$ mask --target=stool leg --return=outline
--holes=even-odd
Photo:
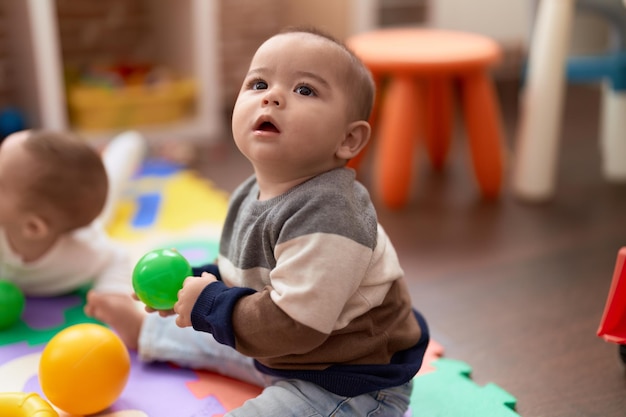
[[[452,86],[449,78],[445,77],[434,77],[429,79],[426,88],[426,100],[424,104],[424,110],[425,114],[424,123],[424,134],[431,162],[435,170],[440,171],[442,170],[447,156],[450,144],[452,120]]]
[[[417,123],[415,123],[415,116],[419,110],[419,91],[413,78],[400,76],[390,80],[381,109],[380,120],[380,134],[378,138],[378,149],[376,153],[376,188],[384,204],[390,208],[400,208],[407,203],[411,182],[414,151],[417,138]]]
[[[531,43],[527,79],[520,104],[520,117],[516,141],[515,164],[512,178],[514,191],[517,197],[527,200],[542,201],[551,197],[555,187],[558,144],[562,110],[565,64],[574,4],[574,0],[544,0],[539,3],[536,23]]]
[[[487,74],[477,71],[462,78],[462,92],[463,112],[468,136],[475,175],[483,196],[487,198],[495,198],[499,195],[503,174],[503,143],[500,113],[496,98],[494,86]]]
[[[610,86],[604,83],[602,93],[602,103],[600,127],[600,141],[602,160],[602,167],[604,176],[608,181],[622,182],[626,181],[626,91],[619,91],[613,90]]]

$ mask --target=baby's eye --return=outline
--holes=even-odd
[[[249,83],[249,88],[253,90],[263,90],[268,88],[268,84],[264,81],[260,80],[254,80]]]
[[[301,86],[296,87],[294,91],[298,94],[304,95],[305,96],[314,96],[316,95],[314,91],[311,87],[305,85],[301,85]]]

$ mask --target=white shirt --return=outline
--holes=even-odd
[[[111,240],[97,221],[90,225],[62,236],[43,256],[33,262],[25,262],[11,249],[4,230],[0,227],[0,279],[6,279],[16,284],[27,296],[54,296],[64,294],[77,289],[88,283],[93,283],[93,288],[105,292],[128,293],[132,292],[130,258],[123,249]]]

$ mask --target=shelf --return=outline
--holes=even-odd
[[[140,29],[151,28],[150,32],[144,34],[146,49],[151,51],[150,59],[184,77],[193,78],[197,88],[193,114],[187,119],[165,125],[143,126],[127,126],[142,133],[149,139],[160,140],[170,137],[180,140],[216,140],[222,136],[224,127],[221,111],[221,92],[219,79],[218,28],[217,2],[201,0],[127,0],[127,10],[140,11]],[[65,50],[61,35],[81,28],[62,26],[68,23],[67,15],[59,16],[59,10],[76,11],[69,23],[75,25],[94,16],[81,16],[89,4],[99,7],[97,3],[80,0],[0,0],[0,5],[5,13],[5,20],[10,23],[5,29],[10,51],[11,67],[15,69],[16,105],[23,110],[30,126],[36,128],[77,130],[88,139],[99,139],[116,133],[127,127],[121,127],[96,131],[82,131],[73,128],[68,116],[67,98],[65,92],[64,73],[67,62],[74,63],[76,56]],[[88,45],[98,52],[95,42],[105,42],[107,38],[105,29],[115,29],[115,18],[124,18],[115,12],[124,13],[124,0],[103,8],[108,14],[106,19],[101,19],[102,33],[97,32],[97,25],[87,24],[92,36],[69,36],[71,42],[92,42]],[[77,45],[72,45],[74,52]]]

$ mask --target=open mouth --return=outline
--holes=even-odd
[[[263,121],[257,126],[255,130],[258,131],[266,132],[279,133],[279,130],[272,122],[268,121]]]

